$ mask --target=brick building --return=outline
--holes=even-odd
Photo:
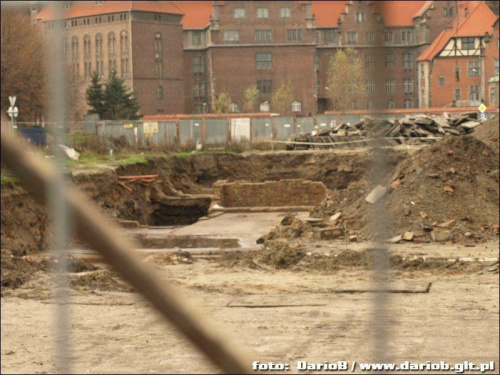
[[[181,111],[184,105],[183,96],[184,89],[183,74],[182,12],[171,2],[110,1],[63,2],[63,19],[55,20],[51,6],[38,13],[37,20],[43,24],[45,31],[49,33],[60,28],[64,29],[64,38],[58,42],[62,43],[63,53],[71,69],[71,76],[75,89],[79,91],[78,96],[82,108],[81,115],[86,113],[85,89],[89,86],[92,72],[97,71],[105,82],[109,77],[111,70],[115,69],[120,77],[124,78],[126,86],[134,91],[141,105],[141,113],[175,113]]]
[[[328,62],[338,50],[350,47],[358,51],[370,98],[353,104],[353,108],[413,108],[421,105],[420,80],[417,75],[416,57],[422,54],[436,38],[442,38],[441,31],[453,28],[453,22],[467,14],[481,1],[307,1],[112,1],[66,2],[63,20],[52,20],[49,9],[42,10],[37,17],[49,31],[58,25],[65,28],[68,58],[74,69],[74,79],[83,94],[89,83],[90,72],[98,68],[105,81],[109,76],[109,68],[114,66],[134,91],[140,103],[142,114],[169,113],[196,113],[211,112],[214,99],[221,93],[228,93],[232,101],[231,112],[269,111],[272,95],[282,83],[290,80],[294,87],[294,103],[291,109],[298,115],[316,114],[333,109],[328,94]],[[253,85],[257,86],[260,95],[253,109],[245,107],[244,90]],[[83,95],[82,108],[86,108]]]
[[[452,28],[443,30],[430,46],[418,57],[419,83],[419,99],[422,108],[454,106],[477,107],[482,101],[488,105],[495,102],[498,91],[494,84],[489,87],[488,81],[498,75],[499,66],[498,37],[498,18],[484,2],[479,2],[462,18],[457,18]]]

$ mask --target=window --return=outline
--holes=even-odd
[[[494,59],[494,71],[495,75],[499,75],[500,73],[500,60],[498,59]]]
[[[447,17],[452,18],[454,13],[453,8],[454,7],[444,7],[443,9],[444,13],[444,17]]]
[[[403,53],[403,69],[412,69],[413,67],[413,61],[414,57],[413,53]]]
[[[347,57],[348,63],[351,64],[357,64],[358,56],[353,54],[348,54]]]
[[[314,57],[314,68],[315,70],[319,70],[320,68],[320,56],[317,54],[315,54]]]
[[[164,97],[164,91],[162,86],[160,84],[157,88],[157,98],[158,100],[162,100]]]
[[[478,61],[469,61],[468,64],[468,75],[471,76],[479,76],[480,74],[480,62]]]
[[[84,64],[84,76],[85,80],[89,79],[90,78],[92,74],[92,70],[91,63],[90,61],[85,61]]]
[[[363,11],[358,11],[355,18],[357,23],[363,23],[366,19],[366,13],[362,12]]]
[[[373,69],[375,64],[375,55],[373,54],[366,54],[365,57],[365,69]]]
[[[385,42],[393,42],[394,40],[394,35],[392,31],[388,31],[384,33],[384,38]]]
[[[157,78],[161,78],[163,75],[163,63],[162,59],[157,59],[159,58],[155,59],[155,77]]]
[[[459,82],[460,80],[460,76],[461,70],[459,66],[455,66],[455,78],[456,82]]]
[[[372,110],[374,109],[374,105],[373,100],[368,100],[370,101],[367,101],[366,105],[366,109]]]
[[[128,51],[128,35],[127,31],[123,30],[120,34],[120,47],[122,52]]]
[[[287,29],[287,40],[290,41],[298,41],[302,40],[302,29]]]
[[[347,44],[353,44],[357,43],[357,32],[347,32],[346,37],[347,35]]]
[[[96,34],[95,39],[95,45],[96,55],[102,55],[103,42],[102,35],[100,34]]]
[[[200,114],[204,113],[204,108],[203,103],[196,103],[194,104],[194,108],[193,112],[196,114]]]
[[[401,40],[402,38],[402,43],[407,44],[411,43],[412,41],[412,32],[410,31],[402,31]]]
[[[69,9],[71,6],[71,2],[69,1],[64,1],[62,7],[64,9]]]
[[[112,32],[111,31],[108,35],[108,51],[109,53],[113,53],[115,52],[116,40],[115,34]]]
[[[268,69],[272,68],[272,53],[256,53],[255,58],[255,64],[257,69]]]
[[[385,55],[385,68],[391,68],[391,69],[395,68],[395,54],[393,53],[389,53]]]
[[[235,8],[234,13],[234,18],[238,19],[242,19],[245,18],[245,8]]]
[[[334,30],[329,30],[325,31],[325,41],[328,43],[337,43],[338,41],[338,32]]]
[[[404,100],[404,108],[413,108],[413,100],[408,98]]]
[[[290,18],[291,16],[291,8],[289,7],[284,7],[280,8],[280,17],[283,18]]]
[[[465,38],[461,38],[461,48],[465,50],[473,50],[475,47],[475,38],[471,37],[467,37]]]
[[[261,112],[269,112],[270,110],[270,106],[268,101],[264,101],[266,102],[262,102],[259,106],[260,113]],[[268,126],[268,124],[265,125]]]
[[[193,84],[193,96],[196,98],[201,98],[205,97],[205,87],[203,82],[198,82]]]
[[[203,56],[194,56],[192,61],[193,71],[194,74],[203,73],[204,71],[204,65]]]
[[[272,80],[257,80],[257,87],[258,91],[262,94],[268,93],[272,93]]]
[[[444,86],[445,84],[445,78],[443,77],[439,77],[438,80],[439,86]]]
[[[239,41],[239,31],[235,30],[226,30],[228,31],[224,31],[224,33],[223,38],[224,42],[235,42]]]
[[[386,104],[386,108],[389,109],[395,109],[395,101],[392,99],[388,99],[390,100],[387,100]]]
[[[268,8],[266,7],[261,7],[257,8],[257,18],[268,18],[269,13],[268,12]]]
[[[385,92],[395,92],[395,79],[386,79],[385,82]]]
[[[469,88],[469,100],[472,101],[478,101],[480,100],[480,96],[479,85],[470,85]]]
[[[116,59],[114,57],[110,57],[108,60],[108,64],[109,66],[108,73],[110,77],[113,73],[114,72],[116,72]]]
[[[373,32],[365,32],[364,36],[365,38],[365,43],[371,43],[375,41],[375,33]]]
[[[202,37],[201,32],[192,32],[192,44],[195,45],[201,45],[202,43]]]
[[[229,110],[231,113],[235,113],[239,112],[239,109],[238,104],[233,102],[233,103],[230,104],[230,106]]]
[[[103,3],[103,1],[95,1],[95,5],[102,5]]]
[[[301,112],[302,108],[301,102],[299,101],[294,101],[291,106],[292,113],[293,112]]]
[[[91,40],[89,35],[85,35],[84,40],[84,55],[85,59],[86,59],[90,58],[91,54]]]
[[[255,32],[255,40],[258,41],[271,41],[272,39],[272,31],[269,29],[256,29]]]
[[[128,75],[128,57],[122,57],[121,60],[121,76],[122,78],[126,78]]]
[[[367,79],[365,82],[366,92],[369,93],[373,93],[374,91],[375,85],[375,81],[372,79]]]
[[[461,89],[458,88],[454,90],[454,97],[455,101],[457,101],[461,100]]]
[[[406,93],[412,93],[413,91],[413,79],[411,78],[407,78],[403,79],[403,91]]]
[[[63,38],[62,41],[62,50],[63,58],[66,59],[67,59],[68,51],[68,42],[66,38]]]
[[[496,88],[494,87],[490,87],[490,104],[494,104],[498,103],[496,101]]]
[[[161,33],[156,33],[155,36],[155,52],[158,54],[162,52],[162,37]]]

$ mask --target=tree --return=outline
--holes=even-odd
[[[256,85],[252,85],[246,89],[244,93],[245,103],[245,109],[249,112],[253,112],[255,108],[255,103],[256,103],[260,93],[259,92]]]
[[[345,111],[357,108],[360,99],[365,98],[365,82],[359,60],[357,51],[351,48],[337,51],[329,63],[328,78],[328,94],[332,102],[334,109],[338,111]]]
[[[294,100],[294,89],[293,85],[289,79],[287,82],[283,82],[275,93],[272,98],[272,110],[282,115],[287,115],[291,114],[291,107]]]
[[[231,105],[232,101],[228,93],[220,93],[220,94],[216,96],[215,100],[213,102],[213,107],[214,111],[218,114],[228,113]]]
[[[105,83],[104,100],[103,106],[102,119],[111,120],[135,120],[139,119],[138,112],[140,107],[136,99],[131,92],[129,92],[124,83],[124,79],[117,77],[116,70],[113,69],[109,80]]]
[[[9,104],[8,96],[17,96],[16,106],[20,108],[18,121],[34,121],[42,117],[46,108],[46,100],[45,53],[43,37],[39,29],[32,23],[29,12],[29,8],[23,9],[10,9],[2,6],[1,19],[1,75],[0,79],[1,93],[1,109],[4,114]]]
[[[91,85],[87,88],[86,93],[87,103],[91,108],[88,113],[98,114],[101,119],[104,115],[104,96],[103,85],[100,81],[100,77],[97,71],[94,71],[91,78]]]

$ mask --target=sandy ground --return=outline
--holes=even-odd
[[[219,328],[227,332],[237,344],[246,349],[252,359],[260,361],[289,362],[293,373],[296,361],[369,361],[373,359],[375,322],[373,312],[374,293],[331,293],[333,288],[363,286],[371,281],[371,272],[359,269],[342,270],[330,273],[281,271],[267,269],[227,268],[216,261],[198,258],[192,265],[158,266],[161,277],[181,288],[187,298],[200,306]],[[432,282],[430,293],[408,294],[390,294],[389,303],[385,312],[389,323],[386,341],[390,360],[395,362],[410,361],[486,362],[495,361],[497,373],[499,362],[499,275],[483,270],[463,272],[411,271],[391,271],[392,281],[411,284]],[[134,293],[102,292],[80,292],[71,290],[71,370],[80,373],[205,373],[218,371],[182,337],[159,317],[140,296]],[[2,298],[2,332],[1,373],[42,373],[55,371],[55,301],[51,295],[49,276],[44,274],[21,289],[12,291]],[[294,301],[304,306],[265,308],[231,307],[227,305],[246,298],[267,300],[277,295],[276,300]],[[402,245],[397,252],[448,256],[451,246],[420,246],[416,249]],[[474,255],[498,254],[498,242],[487,244]],[[318,306],[307,306],[319,301]]]

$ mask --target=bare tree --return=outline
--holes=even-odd
[[[1,108],[3,113],[9,105],[8,96],[17,96],[16,104],[20,110],[18,121],[34,121],[42,117],[46,107],[46,86],[43,38],[39,29],[33,26],[28,9],[10,9],[2,7],[1,19]]]
[[[293,112],[291,107],[294,100],[294,89],[293,85],[291,81],[282,82],[282,84],[275,93],[272,98],[272,110],[282,115],[289,115]]]
[[[357,109],[361,99],[365,97],[366,93],[365,86],[365,78],[362,72],[361,65],[359,60],[357,51],[351,48],[337,51],[329,63],[328,80],[328,94],[332,102],[334,109],[338,111],[345,111]]]

